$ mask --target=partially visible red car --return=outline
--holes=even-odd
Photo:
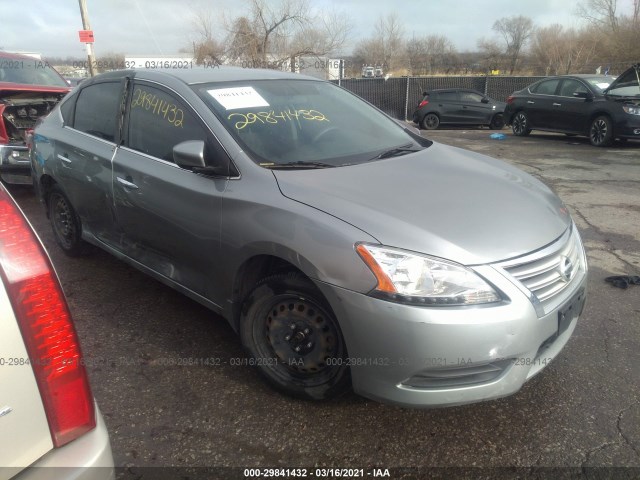
[[[5,183],[32,184],[27,137],[39,118],[48,114],[53,108],[70,90],[69,85],[57,71],[46,62],[32,57],[0,51],[0,177]]]

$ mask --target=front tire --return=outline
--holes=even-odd
[[[595,118],[592,123],[589,130],[589,136],[591,144],[598,147],[605,147],[610,145],[613,140],[613,126],[610,118],[604,115]]]
[[[437,114],[433,113],[428,113],[423,119],[421,123],[422,128],[426,130],[434,130],[438,128],[440,123],[440,120]]]
[[[47,201],[49,217],[55,239],[58,244],[65,254],[74,257],[86,254],[88,245],[81,239],[81,224],[78,216],[67,197],[57,185],[53,185],[48,195],[48,201]]]
[[[513,118],[511,123],[514,135],[519,136],[528,136],[531,132],[531,128],[529,128],[529,122],[528,117],[526,113],[520,110]]]
[[[346,362],[347,351],[339,325],[328,304],[313,283],[301,274],[294,272],[288,272],[267,277],[258,283],[243,303],[241,316],[240,333],[243,346],[251,354],[258,369],[271,385],[287,394],[304,399],[323,400],[340,395],[350,387],[350,373]]]

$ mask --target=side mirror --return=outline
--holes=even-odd
[[[204,153],[205,145],[204,141],[198,140],[188,140],[190,141],[185,141],[178,144],[173,147],[173,158],[175,163],[179,166],[186,169],[192,169],[195,167],[205,167]]]
[[[207,165],[204,158],[205,146],[205,142],[200,140],[190,140],[179,143],[173,147],[173,158],[175,163],[181,167],[203,175],[214,177],[222,177],[237,176],[238,172],[230,161],[224,162],[220,162],[216,165]],[[227,158],[226,154],[218,152],[220,158]],[[218,158],[214,151],[213,158]]]
[[[573,95],[574,98],[581,98],[586,100],[590,100],[593,99],[593,95],[591,93],[587,92],[574,92]]]
[[[489,99],[487,97],[483,97],[481,101],[481,103],[487,104],[488,102],[489,104]]]

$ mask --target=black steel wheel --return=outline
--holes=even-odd
[[[498,130],[503,128],[505,124],[503,114],[501,113],[496,113],[491,120],[490,127],[491,129]]]
[[[301,274],[294,272],[289,272],[269,277],[259,282],[243,303],[241,318],[240,333],[243,345],[253,358],[253,362],[268,381],[279,390],[297,397],[318,400],[333,398],[350,388],[350,375],[346,360],[346,348],[340,328],[329,306],[313,283]]]
[[[423,129],[428,130],[434,130],[438,128],[440,123],[440,120],[437,114],[433,113],[429,113],[424,116],[421,125]]]
[[[529,127],[529,122],[528,117],[526,113],[520,110],[513,118],[511,123],[514,135],[519,136],[526,136],[530,134],[531,130]]]
[[[87,244],[81,239],[81,225],[78,216],[67,197],[57,185],[54,185],[49,192],[47,204],[48,206],[49,217],[56,242],[67,255],[72,256],[78,256],[87,252]]]
[[[605,147],[610,145],[613,141],[613,128],[612,123],[609,117],[604,115],[595,118],[592,123],[589,132],[589,136],[591,144],[598,147]]]

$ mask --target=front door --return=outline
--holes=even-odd
[[[115,210],[122,234],[121,249],[126,255],[183,287],[215,302],[215,292],[220,290],[216,284],[219,261],[220,231],[223,194],[229,179],[215,179],[194,173],[175,164],[172,155],[173,146],[187,140],[203,140],[209,145],[216,141],[195,112],[177,95],[159,87],[137,82],[133,86],[127,121],[125,145],[117,151],[113,164],[113,186]]]

